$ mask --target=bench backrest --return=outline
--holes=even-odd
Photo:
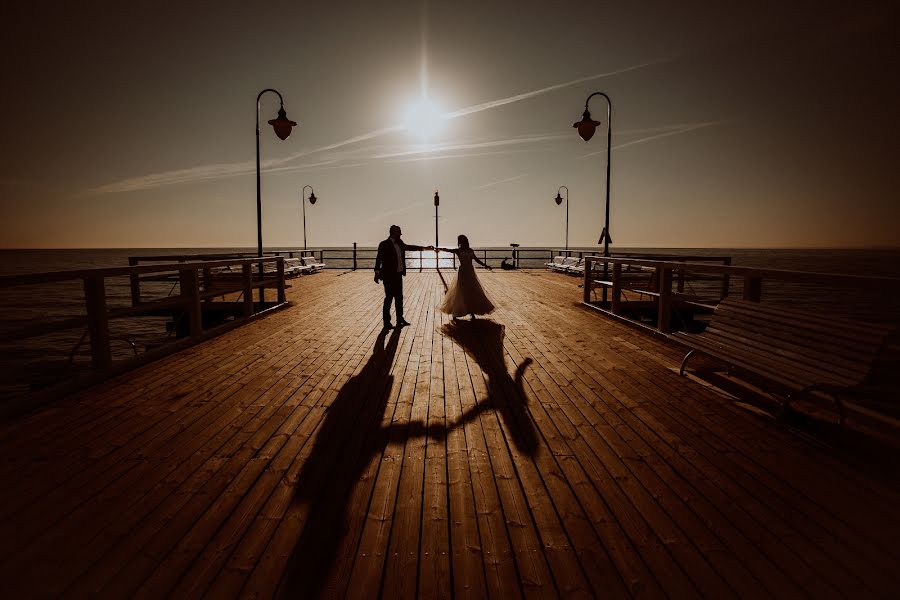
[[[565,257],[561,255],[560,256],[556,256],[554,257],[552,262],[555,264],[563,264],[565,260],[566,257]]]
[[[563,263],[563,266],[573,266],[577,265],[580,259],[575,257],[566,257]]]
[[[888,326],[826,315],[795,308],[738,300],[723,300],[717,308],[703,336],[729,347],[755,365],[789,380],[818,382],[849,386],[863,382],[891,332]]]

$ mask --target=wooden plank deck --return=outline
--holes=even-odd
[[[501,597],[607,596],[612,597],[884,597],[900,590],[900,488],[891,471],[860,463],[859,455],[818,443],[739,407],[713,391],[676,373],[682,349],[580,307],[576,280],[562,275],[525,272],[484,273],[480,279],[499,307],[491,319],[454,323],[435,309],[445,288],[437,273],[411,273],[406,282],[407,329],[380,332],[381,290],[365,272],[326,272],[294,281],[288,296],[294,306],[9,423],[0,428],[0,569],[5,597],[268,597],[272,596]]]

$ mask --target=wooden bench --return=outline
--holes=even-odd
[[[825,393],[835,401],[842,424],[845,416],[842,397],[851,396],[858,397],[879,355],[885,347],[892,331],[890,326],[824,315],[820,313],[741,300],[723,300],[717,307],[705,331],[698,334],[676,333],[670,337],[692,348],[683,359],[679,372],[682,376],[689,360],[697,351],[720,360],[732,367],[754,374],[782,387],[780,417],[788,408],[792,398],[817,392]]]

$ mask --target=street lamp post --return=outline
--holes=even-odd
[[[308,184],[303,186],[301,190],[301,201],[303,217],[304,250],[307,250],[306,220],[305,215],[305,201],[303,196],[306,188],[309,187],[311,191],[310,195],[308,199],[311,205],[314,205],[318,199],[315,195],[312,187]]]
[[[268,88],[263,90],[258,94],[256,104],[256,178],[257,200],[257,229],[258,237],[257,254],[260,259],[263,255],[262,234],[261,200],[260,155],[260,131],[259,124],[260,98],[267,92],[272,92],[279,96],[280,107],[276,118],[268,121],[279,139],[284,140],[289,136],[293,128],[297,123],[288,119],[283,106],[283,98],[277,90]],[[261,284],[259,291],[260,310],[263,308],[264,298],[264,288]],[[264,270],[262,260],[258,266],[260,282],[262,282]]]
[[[439,247],[438,234],[439,207],[440,197],[437,189],[435,189],[434,192],[435,219],[435,248]]]
[[[608,108],[607,117],[607,150],[606,183],[605,223],[599,242],[604,244],[604,257],[609,257],[609,244],[612,242],[609,231],[610,189],[611,147],[611,114],[612,110],[611,99],[604,92],[594,92],[587,97],[582,120],[573,124],[581,138],[586,142],[592,138],[597,127],[601,123],[592,119],[588,107],[589,102],[593,96],[600,95],[606,99]],[[604,262],[604,281],[608,280],[609,263]],[[607,303],[607,286],[603,285],[603,305]]]
[[[557,195],[554,200],[558,206],[562,203],[563,199],[560,194],[561,189],[565,189],[567,193],[565,198],[566,206],[566,218],[565,241],[565,247],[567,257],[568,255],[568,250],[569,246],[568,241],[568,231],[569,225],[568,212],[568,199],[569,191],[567,186],[563,185],[559,187]]]

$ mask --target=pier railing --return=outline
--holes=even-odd
[[[655,310],[655,329],[666,334],[672,330],[672,316],[678,306],[690,306],[696,309],[711,311],[719,301],[727,297],[739,286],[742,299],[754,302],[762,301],[764,285],[785,284],[805,286],[813,291],[805,295],[804,301],[810,303],[809,310],[815,310],[815,291],[830,291],[842,306],[844,316],[863,316],[868,319],[883,321],[897,318],[900,293],[900,278],[771,269],[683,261],[648,259],[643,255],[639,257],[618,257],[584,256],[583,303],[617,316],[623,315],[627,304],[651,304]],[[706,294],[684,287],[696,281],[707,282]],[[597,298],[597,290],[608,290],[608,300],[602,301]],[[603,277],[603,263],[608,264],[607,277]]]
[[[95,372],[107,372],[114,368],[110,329],[111,321],[134,317],[172,317],[173,328],[183,333],[182,340],[163,344],[138,356],[115,362],[116,370],[152,360],[218,334],[272,309],[286,304],[284,262],[282,257],[273,256],[191,262],[178,262],[0,276],[0,290],[10,292],[12,288],[26,288],[18,296],[28,298],[28,286],[54,285],[69,286],[80,281],[84,296],[81,314],[27,319],[24,323],[4,321],[4,341],[13,343],[76,328],[83,328],[87,331],[70,354],[71,358],[85,337],[89,337],[91,366]],[[126,278],[130,289],[130,305],[111,306],[108,281]],[[274,287],[275,298],[273,302],[253,302],[254,291]],[[170,294],[149,299],[144,290],[151,281],[155,283],[157,295],[171,283]],[[225,314],[221,309],[224,303],[229,303],[228,317],[216,319],[205,318],[214,306],[219,317]],[[123,293],[112,294],[121,301]],[[229,295],[238,299],[223,301]],[[113,287],[123,288],[121,283]]]

